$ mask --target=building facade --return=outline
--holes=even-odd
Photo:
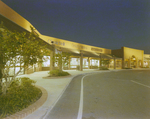
[[[145,65],[143,65],[144,57],[144,52],[145,51],[136,49],[125,47],[120,48],[122,49],[112,50],[112,54],[116,55],[117,56],[122,58],[122,68],[141,68]]]
[[[56,63],[55,65],[51,58],[53,57],[55,53],[60,52],[67,52],[72,54],[70,61],[69,59],[69,63],[67,66],[63,66],[63,69],[75,69],[79,68],[79,70],[88,69],[94,69],[103,66],[102,61],[103,60],[108,60],[110,64],[105,65],[105,67],[116,69],[127,68],[141,68],[145,67],[149,68],[150,66],[150,54],[144,54],[144,51],[142,50],[125,47],[123,47],[120,49],[114,50],[98,47],[78,43],[69,41],[62,39],[57,38],[43,35],[36,29],[35,32],[39,35],[39,39],[42,40],[47,43],[50,47],[51,52],[49,55],[45,56],[46,61],[41,64],[36,64],[33,66],[31,66],[29,70],[24,70],[25,73],[31,73],[35,71],[42,71],[51,70],[58,67]],[[23,32],[31,32],[30,26],[34,27],[32,24],[4,3],[0,0],[0,22],[3,21],[5,26],[9,28],[7,29],[13,30],[15,29],[16,31]]]

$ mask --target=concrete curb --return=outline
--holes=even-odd
[[[21,111],[18,112],[5,118],[2,119],[21,119],[27,116],[42,106],[47,99],[48,95],[47,91],[43,88],[44,87],[38,86],[36,85],[37,88],[41,89],[42,93],[42,95],[39,100],[38,100],[34,103]]]
[[[62,78],[71,77],[73,75],[68,75],[66,76],[62,76],[52,77],[46,76],[48,77],[41,77],[44,79],[55,79]]]

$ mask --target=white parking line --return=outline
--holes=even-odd
[[[82,119],[83,105],[83,81],[84,77],[88,76],[86,75],[82,77],[81,82],[81,88],[80,97],[80,101],[79,106],[78,115],[77,119]]]
[[[83,105],[83,90],[84,92],[83,84],[83,80],[86,76],[94,74],[96,74],[98,72],[94,73],[84,74],[86,75],[82,77],[81,82],[81,86],[80,99],[79,107],[77,119],[82,119]],[[98,73],[100,73],[99,71]]]
[[[86,75],[82,77],[81,82],[81,86],[80,99],[79,107],[77,119],[82,119],[83,107],[83,89],[84,91],[83,84],[83,80],[86,76],[96,74],[103,73],[101,72],[97,71],[99,72],[94,72],[86,74],[84,74]],[[106,71],[109,72],[111,71]]]
[[[131,82],[141,85],[145,87],[150,88],[150,86],[145,85],[141,83],[131,80]]]

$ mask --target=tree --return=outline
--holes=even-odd
[[[23,67],[27,68],[29,66],[39,62],[42,62],[43,55],[48,51],[46,48],[46,46],[42,40],[39,40],[38,36],[35,32],[33,28],[31,28],[31,32],[29,33],[24,32],[20,33],[15,31],[16,32],[13,32],[9,30],[1,23],[0,26],[0,79],[1,89],[3,94],[6,94],[6,92],[11,83],[15,78],[23,69]],[[21,65],[20,66],[20,70],[15,73],[15,71],[13,76],[10,75],[10,68],[14,68],[14,71],[17,64]]]
[[[104,66],[108,65],[110,62],[110,61],[105,59],[101,59],[100,63]]]
[[[54,59],[54,64],[55,62],[58,66],[59,70],[63,71],[62,70],[62,67],[65,67],[63,66],[68,65],[71,54],[66,52],[57,52],[59,53],[55,54]]]

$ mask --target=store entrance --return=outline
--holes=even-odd
[[[136,57],[133,55],[131,58],[131,68],[136,68],[136,64],[137,66],[136,61]]]

